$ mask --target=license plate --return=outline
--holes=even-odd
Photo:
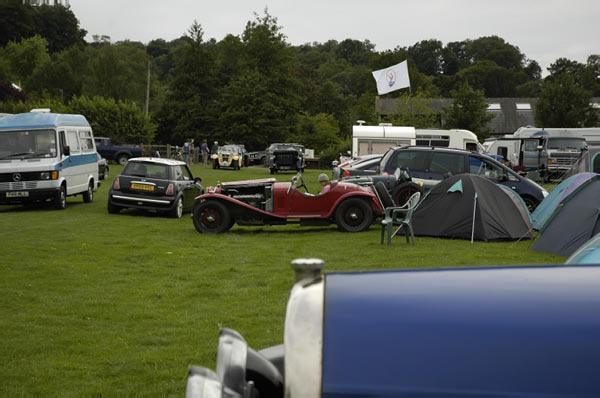
[[[25,197],[29,197],[29,192],[27,191],[18,191],[14,192],[6,192],[6,197],[8,198]]]
[[[147,191],[154,191],[154,188],[156,188],[152,185],[142,184],[132,183],[131,186],[132,189],[135,189]]]

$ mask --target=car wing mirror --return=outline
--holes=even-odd
[[[195,177],[194,180],[196,183],[200,183],[202,180],[202,178],[200,177]]]
[[[64,156],[70,156],[70,147],[68,146],[64,146],[63,148],[63,152]]]

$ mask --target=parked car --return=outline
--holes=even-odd
[[[343,178],[354,176],[370,175],[374,175],[378,174],[380,164],[383,154],[373,154],[369,155],[364,155],[345,165],[340,166],[341,176]]]
[[[266,164],[266,151],[257,151],[255,152],[248,152],[248,164],[251,165],[262,165]]]
[[[361,175],[357,175],[341,178],[341,171],[339,167],[335,167],[333,173],[333,180],[340,179],[346,182],[352,183],[364,186],[376,186],[380,185],[379,190],[384,187],[391,199],[392,204],[386,204],[386,207],[391,206],[403,206],[413,194],[417,192],[424,194],[423,183],[413,181],[408,170],[401,168],[397,168],[393,174]],[[382,199],[388,195],[381,194]]]
[[[304,157],[305,147],[299,144],[289,143],[277,143],[270,145],[267,149],[267,166],[270,170],[271,174],[274,174],[280,171],[294,170],[299,172],[303,172],[305,167],[305,155]]]
[[[407,146],[391,148],[383,157],[380,166],[381,172],[391,174],[398,168],[404,168],[408,170],[414,182],[422,182],[426,190],[442,180],[452,175],[467,173],[479,174],[497,183],[509,187],[518,193],[525,202],[529,210],[533,211],[537,205],[549,194],[546,190],[536,183],[518,174],[508,167],[484,154],[463,150],[444,148]]]
[[[107,160],[103,158],[99,153],[98,155],[98,173],[99,179],[100,181],[105,180],[109,178],[109,166]]]
[[[384,271],[320,273],[323,261],[305,258],[292,262],[297,281],[288,298],[282,344],[257,351],[251,348],[240,334],[230,329],[221,329],[217,352],[216,371],[194,366],[190,368],[185,397],[304,397],[593,397],[600,396],[597,370],[600,366],[600,322],[596,321],[600,308],[600,266],[526,266],[388,270]]]
[[[122,165],[125,165],[128,159],[135,157],[150,156],[149,153],[144,152],[143,147],[134,145],[115,145],[109,137],[96,137],[94,138],[98,154],[99,153],[104,158],[110,161],[114,161]]]
[[[182,161],[160,158],[131,158],[127,163],[120,174],[115,179],[109,191],[108,200],[108,213],[117,213],[124,208],[133,208],[168,213],[171,217],[180,218],[184,212],[189,211],[193,208],[195,198],[204,192],[199,177],[194,178],[188,166]]]
[[[334,182],[327,193],[320,195],[310,194],[299,171],[289,182],[278,182],[273,178],[223,183],[215,187],[208,187],[207,193],[197,198],[193,213],[194,226],[200,233],[220,233],[228,231],[234,224],[251,226],[262,225],[279,225],[289,223],[299,223],[304,226],[337,224],[339,229],[346,232],[359,232],[368,229],[374,217],[384,214],[384,208],[373,187],[365,187],[343,182]]]
[[[231,144],[219,146],[217,153],[211,155],[213,169],[224,167],[231,167],[235,170],[237,170],[248,165],[247,151],[243,145]]]

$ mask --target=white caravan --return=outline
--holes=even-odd
[[[63,210],[66,206],[66,196],[81,194],[85,203],[93,201],[93,193],[101,183],[98,177],[98,155],[96,151],[92,130],[84,115],[56,114],[48,111],[11,115],[0,118],[0,204],[12,204],[45,201],[49,199],[53,201],[55,208]]]
[[[389,124],[381,124],[377,126],[369,126],[360,124],[353,126],[352,147],[352,155],[354,158],[368,154],[379,154],[384,153],[391,147],[410,145],[444,147],[474,151],[483,153],[484,149],[479,143],[475,134],[467,130],[454,129],[450,130],[436,129],[415,129],[414,127],[398,126],[393,126]]]

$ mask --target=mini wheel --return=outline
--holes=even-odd
[[[230,213],[226,206],[220,202],[213,200],[203,202],[199,202],[195,205],[192,216],[195,228],[201,233],[222,233],[227,231],[232,227]]]
[[[176,200],[176,202],[174,208],[169,212],[169,216],[173,218],[181,218],[183,214],[183,200],[181,196],[179,196]]]
[[[116,214],[120,212],[121,208],[112,204],[109,201],[107,207],[108,213],[112,214]]]
[[[372,210],[368,203],[365,200],[357,198],[350,198],[343,201],[338,207],[335,214],[335,219],[339,229],[344,232],[361,232],[369,228],[373,218]]]

